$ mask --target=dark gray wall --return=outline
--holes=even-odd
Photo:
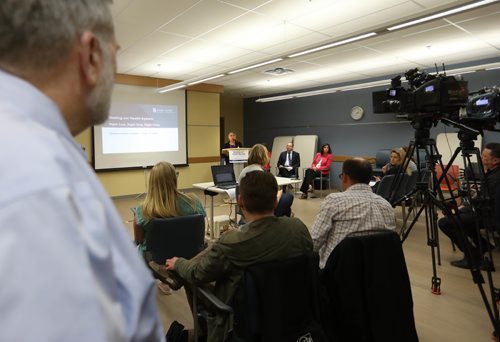
[[[372,110],[372,92],[386,89],[379,87],[294,99],[264,103],[258,103],[253,99],[246,99],[244,103],[244,132],[246,145],[251,146],[256,143],[265,142],[271,149],[274,137],[282,135],[314,134],[319,136],[319,145],[326,142],[331,144],[334,155],[365,156],[374,156],[377,150],[383,148],[392,148],[407,145],[414,135],[414,130],[411,126],[409,121],[396,119],[394,114],[374,114]],[[474,91],[485,86],[500,85],[500,70],[492,70],[463,75],[469,83],[469,91]],[[355,122],[350,117],[351,108],[356,105],[363,107],[365,111],[365,115],[362,120]],[[444,126],[440,123],[436,127],[431,129],[431,136],[435,137],[439,132],[457,132],[454,128]],[[494,132],[485,132],[484,142],[495,141],[500,141],[500,133]],[[334,165],[333,170],[334,174],[339,175],[340,165]],[[338,184],[338,179],[335,175],[331,180]]]

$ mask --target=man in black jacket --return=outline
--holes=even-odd
[[[279,169],[279,176],[284,177],[291,178],[295,178],[299,175],[296,174],[298,167],[300,167],[300,153],[293,151],[294,146],[292,142],[288,142],[286,146],[286,151],[282,152],[279,157],[277,165]]]
[[[458,219],[464,231],[465,238],[453,222],[453,218],[447,217],[442,218],[437,222],[440,228],[455,244],[462,252],[466,252],[467,244],[470,248],[472,253],[472,257],[478,258],[478,262],[482,263],[482,253],[487,252],[490,247],[490,243],[483,238],[478,239],[476,229],[476,221],[479,215],[474,215],[469,208],[461,208],[458,214]],[[499,231],[500,205],[500,143],[490,143],[486,145],[481,154],[481,159],[485,172],[485,177],[484,184],[481,184],[481,188],[486,188],[489,200],[485,205],[491,207],[491,217],[486,217],[486,221],[489,225],[486,229],[490,228]],[[451,262],[451,265],[462,268],[471,268],[471,260],[465,255],[463,259]],[[478,212],[483,216],[489,212]],[[482,204],[479,210],[485,206]]]

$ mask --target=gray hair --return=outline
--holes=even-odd
[[[96,35],[101,49],[105,54],[107,49],[103,48],[105,43],[110,41],[114,33],[112,17],[109,7],[113,0],[0,0],[0,67],[26,68],[32,70],[47,69],[56,65],[66,58],[76,39],[86,30],[92,31]]]

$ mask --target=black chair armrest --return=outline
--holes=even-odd
[[[200,298],[202,298],[206,300],[212,304],[217,310],[229,313],[229,314],[233,314],[233,308],[230,306],[224,303],[218,298],[209,290],[205,288],[197,287],[196,287],[195,291],[197,291]]]

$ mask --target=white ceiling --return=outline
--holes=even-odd
[[[225,94],[246,97],[253,97],[404,73],[408,68],[431,68],[436,63],[449,65],[493,58],[500,60],[500,2],[412,27],[391,32],[384,30],[388,26],[464,4],[471,1],[428,0],[193,0],[114,0],[113,11],[118,42],[121,47],[118,56],[118,73],[157,77],[191,82],[271,59],[287,56],[294,52],[374,31],[381,33],[374,37],[314,53],[293,58],[286,58],[282,61],[239,73],[206,82],[225,86]],[[276,67],[286,67],[296,72],[280,76],[267,75],[263,72]]]

